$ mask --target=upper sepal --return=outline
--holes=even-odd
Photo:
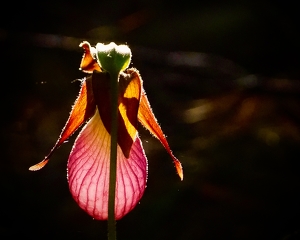
[[[125,157],[128,157],[133,143],[136,137],[137,133],[137,128],[138,122],[137,118],[142,89],[142,84],[140,80],[139,75],[136,69],[128,69],[120,74],[119,79],[118,108],[118,134],[117,138],[118,144],[122,150]],[[105,72],[94,72],[92,75],[93,89],[93,93],[95,97],[95,102],[99,111],[100,116],[107,131],[111,134],[111,114],[110,91],[110,75]]]
[[[80,66],[80,70],[81,70],[86,73],[92,73],[94,70],[101,71],[101,69],[97,61],[96,50],[95,48],[90,46],[89,42],[85,41],[78,45],[84,49],[84,53],[82,58]]]

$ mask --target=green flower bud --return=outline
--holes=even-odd
[[[131,51],[129,47],[125,45],[117,45],[113,42],[109,43],[111,44],[107,44],[97,43],[96,48],[98,62],[102,69],[108,72],[109,74],[114,75],[119,75],[120,72],[124,70],[129,66],[131,59]]]

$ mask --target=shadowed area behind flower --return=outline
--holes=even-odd
[[[188,239],[279,240],[293,240],[299,238],[300,214],[299,143],[300,116],[299,109],[299,35],[298,6],[290,2],[262,1],[185,1],[178,5],[168,1],[132,1],[120,2],[105,1],[80,4],[55,1],[48,2],[19,2],[10,13],[10,20],[2,13],[0,38],[5,47],[2,67],[3,73],[10,73],[10,78],[3,78],[3,90],[1,95],[2,111],[5,115],[1,120],[1,140],[2,158],[0,172],[2,195],[0,238],[7,239],[16,238],[45,239],[107,239],[107,222],[95,221],[78,207],[67,188],[66,173],[66,161],[75,138],[71,136],[69,143],[58,149],[53,160],[41,171],[33,173],[28,171],[28,166],[38,163],[56,140],[78,93],[80,82],[74,80],[86,76],[78,72],[78,60],[83,54],[77,45],[85,39],[92,43],[110,41],[129,44],[133,53],[133,65],[141,72],[148,98],[174,153],[183,163],[185,174],[184,182],[179,182],[169,157],[158,141],[140,126],[139,131],[149,162],[147,188],[140,204],[118,223],[118,238],[151,240],[164,239],[184,240]],[[124,17],[143,8],[149,11],[149,17],[145,24],[126,34],[121,34],[117,25]]]

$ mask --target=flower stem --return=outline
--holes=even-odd
[[[111,142],[110,161],[110,165],[109,188],[108,211],[108,240],[116,240],[116,232],[115,209],[115,200],[116,180],[117,157],[117,138],[118,120],[117,122],[118,114],[118,82],[119,74],[115,75],[115,74],[110,73],[111,83]]]
[[[96,45],[97,56],[97,60],[102,69],[110,74],[110,78],[111,106],[111,140],[110,163],[109,188],[108,205],[108,240],[116,240],[116,231],[115,208],[116,177],[117,159],[117,151],[118,115],[118,92],[119,76],[120,72],[124,70],[129,66],[131,58],[131,51],[129,47],[125,45],[117,45],[113,42],[107,45],[100,43]]]

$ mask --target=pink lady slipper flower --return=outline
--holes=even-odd
[[[48,155],[39,163],[29,168],[33,171],[38,170],[46,165],[55,150],[63,144],[80,126],[84,124],[83,128],[76,139],[69,157],[67,167],[69,188],[73,197],[80,207],[95,219],[104,220],[108,219],[108,203],[110,160],[111,126],[110,78],[109,70],[102,67],[97,53],[99,42],[94,49],[86,40],[79,45],[85,50],[81,63],[80,70],[91,75],[82,80],[81,89],[64,128],[58,140]],[[131,59],[120,73],[118,83],[117,154],[115,200],[115,219],[120,219],[135,207],[143,195],[146,186],[147,174],[147,161],[142,144],[137,132],[138,121],[154,135],[162,144],[170,155],[175,165],[179,177],[183,180],[183,173],[181,164],[173,154],[163,133],[152,111],[144,90],[141,77],[136,69],[132,68],[127,69]]]

